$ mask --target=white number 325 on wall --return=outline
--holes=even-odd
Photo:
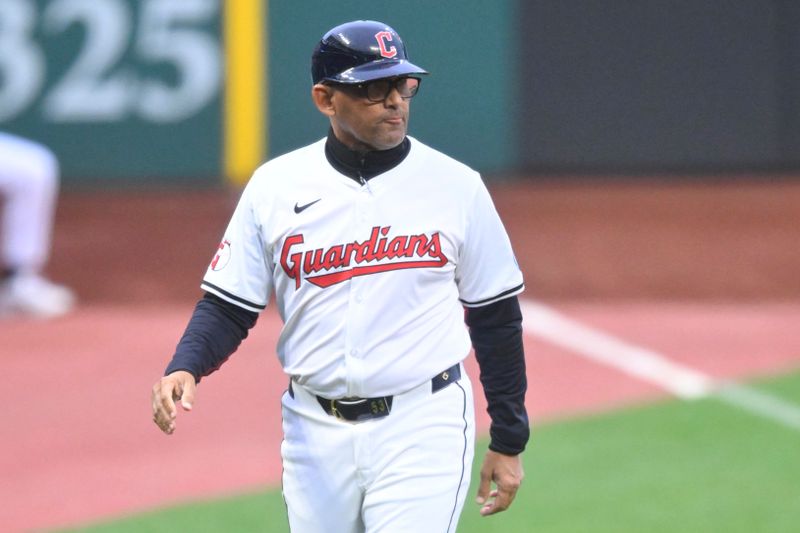
[[[45,4],[39,18],[35,3],[29,0],[1,0],[0,5],[0,121],[10,120],[27,111],[41,94],[41,117],[48,122],[115,122],[134,116],[150,122],[164,123],[181,121],[194,115],[218,95],[221,83],[222,60],[218,37],[202,25],[211,22],[219,11],[219,0],[144,0],[134,3],[139,9],[136,31],[130,4],[125,0],[53,0]],[[56,80],[47,80],[47,62],[42,49],[33,38],[38,25],[43,36],[57,36],[77,24],[83,28],[83,40],[76,56]],[[159,79],[152,67],[165,67],[177,74],[170,79]],[[128,49],[134,61],[122,62]]]

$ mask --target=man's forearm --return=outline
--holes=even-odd
[[[516,296],[482,307],[468,308],[466,322],[470,329],[470,335],[480,369],[480,378],[488,404],[488,412],[491,418],[490,437],[490,449],[505,454],[514,455],[523,451],[529,438],[529,423],[524,401],[527,387],[526,367],[522,339],[521,313]]]
[[[185,370],[194,375],[197,381],[219,368],[238,347],[243,339],[247,337],[249,329],[255,325],[258,315],[222,300],[216,296],[207,293],[197,304],[184,333],[177,346],[176,351],[165,372],[169,374],[178,370]]]

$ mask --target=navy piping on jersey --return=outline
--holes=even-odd
[[[469,301],[460,299],[461,303],[468,306],[480,306],[492,301],[505,298],[507,296],[522,290],[524,288],[524,284],[521,284],[513,288],[507,290],[495,296],[481,300],[477,301]]]
[[[220,293],[226,297],[245,305],[262,310],[266,308],[266,305],[256,304],[232,294],[229,292],[224,290],[213,284],[203,280],[202,284]]]

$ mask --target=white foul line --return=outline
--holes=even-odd
[[[713,395],[720,400],[762,417],[767,418],[800,431],[800,407],[749,387],[716,380],[696,370],[672,361],[662,354],[628,343],[609,334],[596,330],[562,315],[549,307],[522,299],[520,303],[523,315],[523,328],[525,332],[539,337],[550,343],[658,386],[676,396],[685,399],[696,399]]]

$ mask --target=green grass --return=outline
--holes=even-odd
[[[475,476],[459,527],[459,533],[592,532],[693,532],[760,533],[797,531],[800,523],[800,432],[754,416],[711,398],[694,402],[671,401],[597,416],[554,423],[535,427],[529,448],[524,457],[526,478],[511,511],[489,518],[480,517],[474,501]],[[189,531],[202,533],[224,531],[273,533],[288,531],[283,502],[279,491],[272,491],[182,506],[70,531],[92,533],[159,532]],[[800,405],[800,373],[753,386]]]

